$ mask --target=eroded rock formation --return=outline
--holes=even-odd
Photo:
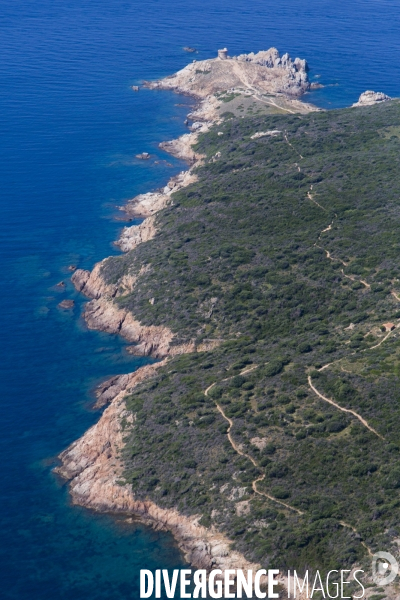
[[[352,107],[366,106],[375,104],[383,102],[390,101],[392,97],[390,97],[385,94],[381,92],[376,92],[369,90],[360,95],[358,102],[353,104]]]

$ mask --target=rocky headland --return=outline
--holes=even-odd
[[[113,284],[107,283],[103,273],[107,258],[96,265],[91,272],[76,268],[71,278],[76,289],[90,298],[84,309],[83,316],[89,328],[121,335],[134,346],[134,353],[161,359],[161,362],[143,367],[132,373],[111,378],[98,387],[96,407],[108,405],[98,422],[59,456],[61,464],[55,471],[69,482],[73,502],[94,510],[124,513],[158,529],[171,531],[187,560],[196,568],[247,569],[259,569],[260,565],[249,562],[241,553],[231,550],[232,540],[211,527],[200,525],[201,514],[190,517],[184,516],[177,511],[160,508],[153,501],[136,499],[131,487],[122,480],[123,468],[121,453],[124,443],[124,426],[133,416],[126,408],[125,398],[139,383],[154,376],[160,366],[165,364],[169,357],[177,354],[213,349],[219,342],[214,339],[197,344],[192,340],[175,342],[175,333],[165,326],[144,325],[128,310],[118,305],[118,298],[133,292],[146,266],[137,273],[126,274]],[[307,62],[297,58],[293,61],[287,53],[281,57],[275,47],[269,50],[230,58],[224,50],[220,52],[218,58],[191,63],[176,74],[157,82],[145,83],[150,89],[168,89],[180,93],[194,95],[199,101],[199,106],[188,116],[193,122],[192,131],[175,140],[161,143],[161,149],[189,162],[189,170],[174,176],[162,190],[137,196],[120,208],[130,217],[144,217],[142,224],[124,228],[116,244],[124,252],[134,252],[138,246],[154,238],[158,231],[157,213],[174,203],[173,193],[197,180],[193,169],[203,161],[203,156],[192,149],[199,135],[221,120],[219,93],[241,94],[287,113],[305,113],[319,109],[300,101],[298,97],[310,89]],[[371,103],[364,93],[357,106]],[[379,102],[387,98],[374,98]]]
[[[257,93],[279,93],[298,97],[311,88],[307,73],[309,67],[304,59],[296,58],[292,60],[287,52],[281,56],[275,47],[268,50],[255,53],[243,54],[232,57],[228,56],[226,49],[219,51],[217,58],[200,61],[194,61],[178,72],[157,82],[150,82],[146,85],[152,89],[170,89],[181,93],[193,95],[203,99],[215,93],[236,88],[252,90]]]

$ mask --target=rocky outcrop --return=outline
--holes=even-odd
[[[126,380],[126,385],[115,397],[98,422],[59,456],[61,465],[55,469],[59,475],[70,481],[70,491],[74,503],[99,511],[119,512],[137,517],[143,522],[159,530],[168,530],[173,534],[187,561],[197,568],[244,569],[259,569],[260,565],[250,563],[240,553],[230,550],[231,540],[214,529],[207,529],[199,524],[200,515],[189,517],[181,515],[175,509],[163,509],[149,500],[144,501],[136,499],[130,485],[125,485],[121,480],[123,469],[120,453],[123,443],[123,431],[121,423],[123,419],[132,426],[134,417],[126,409],[124,398],[126,394],[145,378],[151,377],[159,365],[148,365],[138,370]]]
[[[101,297],[106,297],[110,299],[116,297],[123,295],[132,291],[136,282],[137,278],[136,274],[127,273],[122,276],[116,284],[107,284],[102,274],[102,269],[107,258],[95,265],[92,271],[77,269],[71,279],[72,282],[77,290],[90,298],[97,299]],[[138,275],[142,274],[147,269],[143,266]]]
[[[119,238],[115,243],[124,253],[134,249],[138,245],[141,243],[146,242],[153,238],[156,234],[155,220],[155,216],[152,216],[145,219],[140,225],[136,225],[124,228]]]
[[[106,295],[113,298],[117,293],[118,289],[118,285],[111,285],[107,284],[101,274],[101,270],[107,259],[104,260],[96,264],[92,271],[77,269],[72,276],[71,280],[77,290],[90,298],[99,298],[102,296]]]
[[[57,305],[60,309],[68,310],[73,309],[75,305],[75,303],[73,300],[69,299],[66,299],[62,301]]]
[[[143,367],[132,373],[118,375],[110,378],[105,381],[96,388],[95,393],[97,400],[93,407],[93,408],[98,409],[113,401],[122,392],[126,392],[142,381],[152,376],[158,368],[165,365],[166,361],[163,360],[154,364]]]
[[[390,101],[392,98],[381,92],[375,92],[370,90],[361,94],[357,103],[352,104],[353,107],[367,106],[372,105],[383,102]]]
[[[85,307],[83,315],[89,329],[104,331],[113,334],[119,334],[132,343],[136,344],[136,354],[160,358],[170,354],[171,345],[174,335],[168,327],[158,326],[144,326],[126,309],[120,308],[107,298],[100,297],[89,302]]]
[[[126,308],[120,308],[112,299],[132,290],[135,284],[137,276],[126,274],[114,285],[108,285],[100,273],[104,261],[95,266],[92,272],[78,269],[74,274],[72,278],[74,284],[77,289],[94,300],[87,303],[84,309],[83,316],[89,329],[104,331],[111,334],[119,334],[131,343],[135,343],[135,354],[161,358],[171,353],[171,345],[174,335],[168,327],[158,326],[143,326]],[[179,347],[175,346],[174,353],[179,353]],[[138,276],[147,269],[143,267]]]
[[[306,59],[295,58],[293,62],[288,53],[283,54],[281,58],[279,51],[273,47],[266,51],[260,51],[257,53],[242,54],[233,58],[240,61],[249,62],[270,68],[281,68],[300,73],[307,73],[309,69]]]
[[[123,211],[130,217],[149,217],[160,211],[169,205],[173,205],[172,193],[196,181],[198,177],[189,170],[187,171],[182,171],[177,175],[171,178],[162,191],[141,194],[128,201],[125,206],[119,208]],[[193,152],[186,139],[183,144],[176,139],[172,142],[164,142],[159,145],[164,149],[177,146],[177,151],[181,158],[188,159],[193,158]],[[192,136],[191,143],[196,142]]]
[[[175,157],[193,164],[202,157],[202,156],[195,152],[192,147],[197,141],[197,136],[195,132],[191,133],[185,134],[174,140],[163,142],[159,144],[159,147]],[[208,124],[203,124],[201,131],[206,131],[208,128]]]
[[[131,200],[124,206],[119,208],[132,217],[148,217],[163,209],[167,205],[170,198],[166,194],[158,192],[151,192],[144,194],[140,194]]]
[[[256,53],[244,54],[223,60],[218,58],[201,61],[195,61],[173,75],[157,82],[146,82],[147,86],[154,89],[171,89],[181,93],[191,94],[202,99],[218,92],[236,88],[247,89],[261,93],[282,93],[295,96],[301,95],[310,88],[307,72],[308,68],[306,61],[298,58],[293,61],[287,53],[281,57],[275,47],[268,50]]]

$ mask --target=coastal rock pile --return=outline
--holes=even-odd
[[[260,51],[257,53],[242,54],[232,58],[235,60],[249,62],[270,68],[277,68],[286,69],[296,76],[297,74],[299,81],[304,78],[300,75],[307,73],[309,69],[307,61],[305,59],[295,58],[293,61],[288,53],[283,54],[282,57],[277,49],[273,47],[266,51]]]
[[[385,94],[381,92],[376,92],[369,90],[360,95],[358,102],[353,104],[352,107],[366,106],[375,104],[383,102],[390,101],[392,98]]]

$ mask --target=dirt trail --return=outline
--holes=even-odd
[[[352,414],[355,417],[368,429],[378,437],[383,440],[385,440],[385,438],[369,425],[367,421],[352,409],[347,409],[342,407],[333,400],[322,395],[315,387],[312,382],[311,376],[309,374],[308,378],[308,382],[310,387],[314,392],[316,394],[323,400],[334,406],[343,412]]]
[[[328,212],[326,208],[325,208],[321,205],[315,200],[314,199],[310,191],[307,192],[307,197],[320,208],[326,212]],[[313,186],[311,186],[310,190],[312,190]]]
[[[279,504],[290,510],[297,512],[299,514],[303,516],[304,512],[282,501],[281,501],[270,495],[257,489],[257,482],[261,481],[265,479],[265,474],[258,478],[252,482],[252,488],[255,493],[263,496],[269,499],[274,502]]]
[[[389,331],[387,335],[377,344],[369,348],[363,351],[370,350],[374,349],[380,346],[392,333],[392,331]]]
[[[333,221],[332,221],[330,225],[326,228],[322,230],[320,234],[319,239],[321,239],[321,234],[325,232],[330,231],[332,229]]]
[[[281,106],[275,103],[274,101],[270,100],[266,100],[262,98],[256,93],[254,93],[253,96],[255,99],[259,101],[268,105],[272,105],[281,110],[283,110],[292,114],[296,114],[296,111],[291,110],[287,108]]]
[[[225,413],[222,407],[216,402],[216,407],[224,419],[228,422],[229,426],[227,430],[227,437],[233,449],[241,456],[243,456],[249,460],[256,468],[260,468],[260,466],[256,460],[250,455],[242,451],[240,447],[234,441],[231,434],[231,430],[234,424],[232,419],[229,418]],[[304,515],[304,511],[292,506],[257,488],[257,483],[265,479],[265,473],[251,482],[254,493],[265,497],[271,501],[280,505],[287,509],[295,512],[300,515]],[[345,412],[350,412],[359,419],[369,429],[379,437],[383,439],[374,429],[369,426],[367,422],[354,412],[348,409],[344,409],[329,399],[326,398],[320,394],[313,385],[310,376],[308,377],[309,383],[314,392],[323,399]],[[340,524],[344,527],[351,529],[354,533],[358,534],[357,530],[352,526],[340,520]],[[240,374],[243,375],[257,368],[260,365],[256,365],[242,371]],[[205,390],[204,394],[208,397],[209,392],[217,383],[216,381]],[[364,541],[359,541],[366,549],[370,555],[372,554],[370,549]],[[227,381],[233,378],[234,376],[223,379],[222,381]]]
[[[305,159],[304,158],[295,148],[288,139],[287,131],[286,130],[284,136],[285,140],[289,146],[293,149],[296,154],[298,154],[301,159]],[[300,167],[299,170],[300,172]]]
[[[309,374],[308,381],[310,387],[318,397],[334,406],[343,412],[352,414],[355,417],[369,430],[382,440],[386,439],[369,425],[366,420],[353,410],[344,408],[332,400],[322,395],[315,387],[312,382],[311,376]],[[257,489],[257,483],[265,478],[265,474],[253,481],[252,486],[254,492],[262,495],[272,500],[281,504],[287,508],[294,510],[300,514],[305,514],[301,511],[284,503]],[[230,433],[233,423],[224,413],[221,407],[217,404],[219,410],[225,419],[229,422],[228,437],[233,448],[240,454],[245,456],[256,466],[258,466],[255,460],[238,449],[231,438]],[[340,261],[345,267],[349,265],[340,258],[333,258],[329,251],[315,243],[314,246],[319,248],[325,252],[328,259],[332,261]],[[311,193],[314,187],[311,184],[310,189],[307,193],[307,197],[315,204],[325,212],[329,211],[316,201]],[[354,277],[345,274],[343,268],[341,270],[343,276],[353,281],[358,281],[363,284],[366,288],[371,288],[370,284],[363,280],[358,280]],[[318,240],[320,240],[322,234],[331,230],[335,219],[338,217],[335,212],[334,218],[328,226],[319,233]],[[379,347],[392,333],[391,330],[378,344],[370,348],[363,350],[363,352]],[[355,527],[341,520],[340,524],[344,527],[351,529],[354,533],[358,534]],[[304,158],[293,146],[289,141],[287,136],[287,132],[285,131],[284,137],[289,146],[303,159]],[[327,364],[320,368],[320,372],[337,362],[342,361],[344,357]],[[374,554],[364,541],[360,540],[361,545],[365,548],[370,556]],[[392,290],[393,296],[400,302],[400,297]],[[296,162],[295,165],[300,173],[301,167]],[[354,351],[352,355],[357,354]],[[205,391],[207,392],[212,386]]]
[[[253,97],[258,101],[270,105],[274,106],[279,109],[294,114],[297,112],[280,106],[271,100],[266,100],[260,97],[258,90],[254,86],[254,85],[249,82],[247,76],[240,67],[240,65],[234,62],[233,66],[233,70],[239,79],[245,87],[253,92]]]
[[[229,426],[227,432],[227,436],[230,443],[234,450],[241,456],[246,457],[256,468],[261,468],[257,461],[250,455],[242,451],[240,447],[235,442],[232,437],[231,432],[233,425],[233,421],[225,413],[222,407],[216,402],[215,403],[217,408],[224,419],[228,422]],[[274,502],[283,506],[288,509],[296,512],[299,514],[304,514],[302,511],[268,494],[257,489],[257,482],[261,481],[265,479],[265,474],[252,481],[252,489],[256,494],[264,496]],[[240,374],[243,375],[257,368],[260,365],[256,365],[241,372]],[[209,392],[217,383],[216,381],[205,390],[204,395],[208,397]],[[234,376],[221,380],[223,381],[227,381],[233,378]]]
[[[342,259],[333,257],[331,256],[330,251],[329,251],[324,248],[323,248],[316,243],[314,243],[314,246],[322,250],[326,253],[326,258],[327,258],[332,261],[339,262],[340,262],[345,266],[349,265],[347,264],[349,263],[345,263]]]
[[[340,524],[345,527],[350,529],[356,534],[358,534],[358,531],[351,525],[343,521],[339,521]],[[371,550],[368,546],[364,541],[360,541],[361,545],[366,548],[367,551],[370,556],[373,556],[373,554]]]
[[[233,422],[224,412],[221,406],[217,402],[216,404],[217,408],[223,417],[229,424],[227,432],[227,436],[234,450],[241,456],[243,456],[250,460],[253,465],[258,468],[261,468],[255,459],[250,455],[242,451],[234,441],[230,433],[233,426]],[[281,505],[288,509],[292,510],[300,514],[304,514],[303,512],[296,508],[268,494],[257,489],[257,482],[261,481],[265,479],[265,474],[255,479],[252,483],[252,488],[255,493],[266,497],[272,501]]]
[[[309,386],[323,400],[331,404],[343,412],[352,414],[354,416],[367,428],[381,439],[385,439],[359,415],[355,411],[348,409],[342,407],[332,400],[324,396],[315,388],[309,374],[308,379]],[[341,259],[332,257],[330,252],[316,243],[313,245],[326,253],[326,258],[332,261],[340,261],[344,266],[348,266],[349,263],[347,263]],[[367,288],[372,287],[364,280],[359,280],[352,276],[345,274],[342,267],[341,272],[345,278],[347,278],[354,282],[358,281]],[[320,208],[324,211],[328,212],[326,208],[319,204],[312,196],[313,185],[311,184],[310,189],[307,193],[307,197]],[[362,351],[365,351],[374,349],[378,347],[393,333],[390,330],[389,333],[376,345]],[[288,140],[287,131],[285,131],[284,137],[289,146],[303,159],[303,157],[293,146]],[[322,230],[317,238],[320,240],[323,233],[331,230],[334,222],[334,218],[329,226]],[[338,361],[334,361],[325,365],[319,369],[320,372],[342,359],[338,359]],[[400,299],[394,291],[392,291],[393,296],[400,301]],[[298,164],[296,162],[295,165],[299,171],[301,170]],[[335,218],[337,218],[337,214],[335,212]],[[355,352],[351,354],[356,354]]]
[[[354,282],[359,282],[363,284],[366,288],[370,288],[371,286],[366,281],[362,280],[358,280],[356,277],[348,275],[345,274],[343,269],[341,269],[341,272],[344,277],[349,279]],[[342,263],[346,266],[348,265],[346,263]]]

